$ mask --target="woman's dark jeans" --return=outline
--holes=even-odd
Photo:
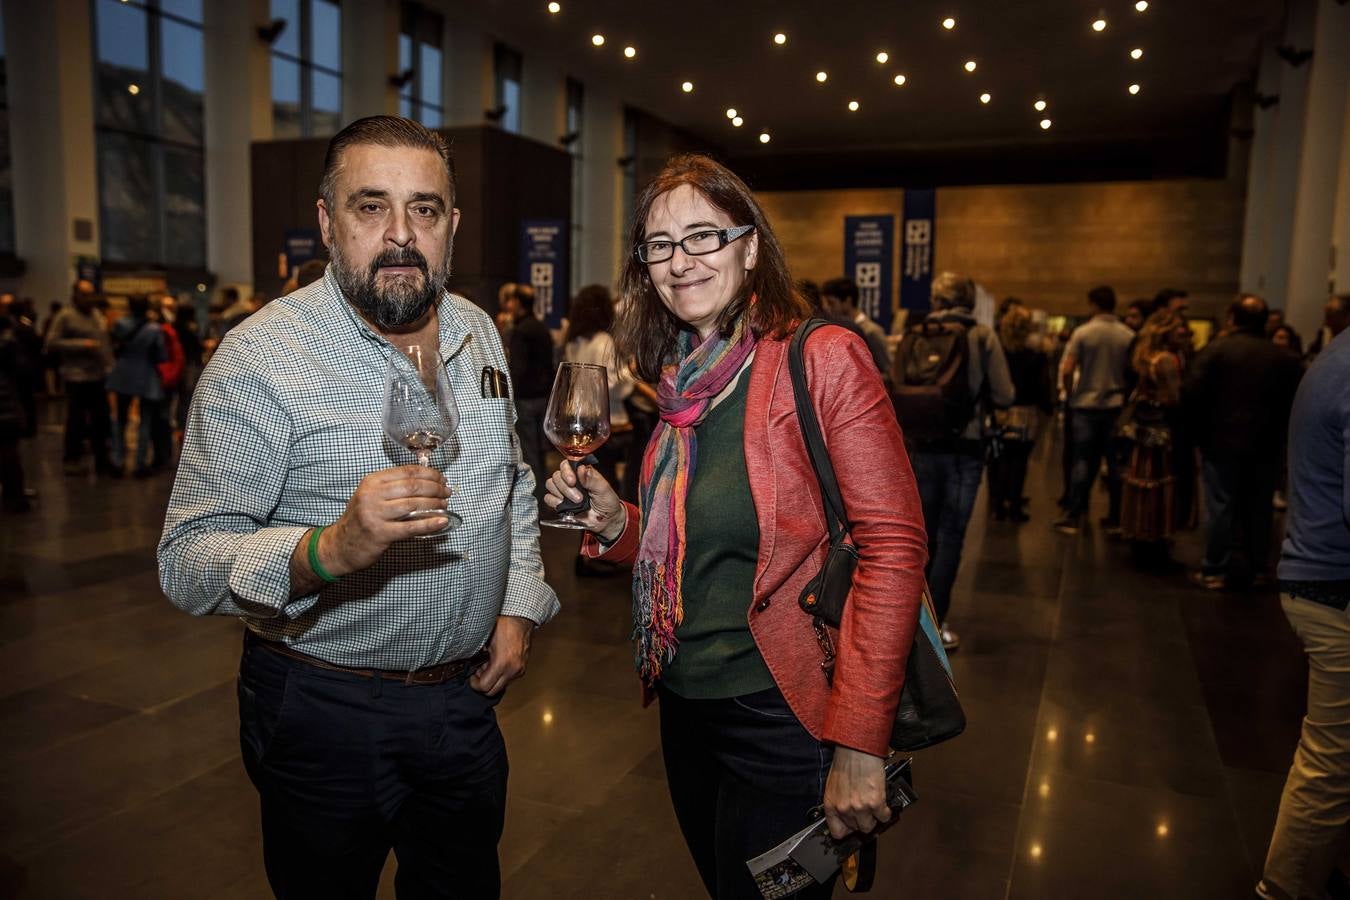
[[[709,895],[716,900],[761,900],[745,862],[765,852],[810,823],[809,812],[821,802],[834,749],[815,740],[798,721],[776,686],[762,691],[728,699],[688,700],[664,688],[659,690],[662,744],[669,789],[682,833]],[[794,894],[800,900],[826,900],[831,896],[832,882]]]

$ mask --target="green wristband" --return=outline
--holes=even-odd
[[[308,546],[308,560],[312,570],[325,583],[332,584],[338,582],[340,578],[329,573],[320,562],[318,554],[318,547],[319,539],[326,526],[320,526],[312,531]]]

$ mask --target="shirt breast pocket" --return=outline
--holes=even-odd
[[[513,424],[514,416],[512,401],[506,398],[471,398],[460,405],[461,419],[457,435],[460,451],[458,461],[479,467],[513,467],[518,456],[517,439]]]

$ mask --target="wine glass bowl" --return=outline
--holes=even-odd
[[[607,369],[601,365],[565,362],[561,364],[555,378],[543,424],[544,433],[561,454],[575,464],[592,454],[609,439],[611,431]],[[558,519],[541,520],[541,525],[572,529],[585,529],[584,525],[572,514],[576,511],[583,511],[588,505],[584,499],[580,509],[568,509],[575,505],[566,501],[558,507]],[[585,493],[578,483],[577,489]]]
[[[459,423],[459,414],[452,387],[444,367],[433,357],[424,357],[421,346],[415,345],[390,355],[386,376],[385,399],[382,419],[384,430],[395,445],[405,447],[413,453],[420,465],[430,468],[432,454],[449,440]],[[414,510],[402,518],[409,520],[440,517],[448,519],[445,527],[425,537],[443,534],[461,522],[460,517],[443,507]]]

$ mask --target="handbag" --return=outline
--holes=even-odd
[[[812,617],[816,636],[825,658],[821,666],[828,679],[833,675],[834,649],[826,626],[839,628],[859,555],[850,538],[847,514],[807,385],[804,358],[805,340],[816,328],[829,323],[813,317],[800,325],[789,346],[789,367],[796,409],[807,452],[820,485],[831,544],[821,571],[806,585],[799,598],[799,606]],[[892,750],[911,751],[926,748],[961,734],[967,722],[956,691],[949,661],[943,648],[931,600],[926,589],[922,596],[919,620],[909,658],[890,743]]]

